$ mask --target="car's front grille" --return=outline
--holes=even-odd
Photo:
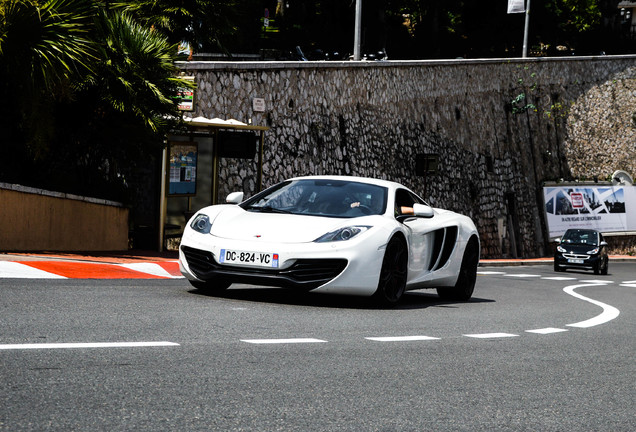
[[[298,259],[291,267],[284,269],[265,269],[223,265],[217,263],[211,252],[188,247],[182,245],[181,249],[191,270],[198,278],[205,280],[217,278],[239,283],[261,284],[271,286],[294,287],[312,289],[324,284],[338,276],[345,268],[347,264],[347,259]]]
[[[589,258],[590,256],[586,254],[565,253],[564,253],[563,256],[568,259],[580,259],[585,260]]]

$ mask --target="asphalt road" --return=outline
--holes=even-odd
[[[554,273],[550,266],[481,268],[474,298],[468,303],[442,302],[433,291],[410,292],[396,309],[381,309],[360,298],[302,294],[266,288],[237,287],[218,297],[201,295],[182,280],[74,280],[0,279],[0,430],[14,431],[33,430],[324,431],[523,431],[636,431],[636,336],[636,263],[614,263],[607,277],[583,272]]]

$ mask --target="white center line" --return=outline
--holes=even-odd
[[[580,322],[566,325],[570,327],[585,328],[591,327],[603,324],[616,318],[621,313],[618,309],[614,307],[592,299],[586,297],[574,292],[575,289],[582,287],[598,286],[607,284],[609,282],[603,281],[600,283],[595,283],[569,286],[564,288],[563,291],[572,296],[596,305],[602,308],[604,312],[593,318]]]
[[[104,342],[100,343],[47,343],[25,344],[0,344],[0,350],[10,350],[33,349],[70,349],[93,348],[108,348],[131,347],[148,347],[171,346],[179,346],[179,344],[171,342]]]

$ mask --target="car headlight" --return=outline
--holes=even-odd
[[[598,246],[597,248],[595,248],[587,252],[587,254],[592,255],[598,254],[599,250]]]
[[[313,241],[319,243],[326,242],[343,241],[347,241],[372,227],[369,226],[352,226],[350,227],[344,227],[326,234]]]
[[[567,251],[566,249],[561,246],[557,246],[557,251],[562,253],[566,253]]]
[[[198,214],[193,220],[190,225],[192,229],[200,233],[209,234],[211,229],[211,224],[208,216],[204,214]]]

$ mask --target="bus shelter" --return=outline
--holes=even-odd
[[[250,125],[233,119],[225,120],[218,118],[195,117],[191,118],[184,117],[182,128],[173,131],[167,137],[167,142],[162,155],[162,161],[159,226],[164,228],[159,230],[159,250],[163,252],[167,239],[181,236],[186,222],[196,209],[219,203],[219,182],[224,180],[219,178],[219,167],[221,158],[247,159],[256,160],[256,191],[262,190],[264,133],[269,127]]]

